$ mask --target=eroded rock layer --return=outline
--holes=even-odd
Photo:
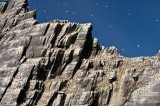
[[[4,2],[0,3],[0,105],[5,106],[160,106],[160,56],[144,57],[129,58],[118,55],[118,50],[114,47],[109,47],[107,48],[98,44],[98,39],[92,37],[92,27],[90,23],[84,24],[72,23],[64,20],[54,20],[47,23],[39,23],[35,20],[36,12],[34,11],[29,11],[26,0],[12,0],[9,2]]]

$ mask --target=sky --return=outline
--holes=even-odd
[[[146,56],[151,56],[156,55],[160,48],[160,42],[159,44],[160,36],[160,0],[29,0],[29,9],[32,10],[37,9],[37,19],[40,23],[45,22],[56,19],[67,20],[71,22],[82,23],[92,23],[93,27],[92,36],[99,39],[99,44],[107,47],[112,46],[116,46],[118,49],[121,55],[129,57]]]

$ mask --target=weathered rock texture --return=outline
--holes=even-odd
[[[5,106],[160,106],[160,59],[159,55],[150,57],[145,57],[129,58],[118,55],[118,50],[114,47],[105,48],[105,47],[99,45],[97,39],[92,37],[92,28],[91,24],[79,24],[66,21],[56,20],[45,23],[38,24],[38,23],[35,19],[36,13],[27,9],[27,0],[12,0],[8,3],[3,1],[0,5],[0,105]]]

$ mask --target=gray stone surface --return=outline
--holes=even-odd
[[[109,47],[100,46],[97,38],[92,38],[92,26],[90,23],[84,24],[73,23],[65,20],[54,20],[47,23],[38,23],[35,18],[36,14],[36,11],[29,11],[26,4],[28,0],[11,0],[8,4],[5,2],[0,3],[0,106],[160,106],[160,56],[158,52],[157,56],[128,58],[119,55],[117,48],[113,46]]]

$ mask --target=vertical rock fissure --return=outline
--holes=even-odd
[[[17,74],[18,72],[18,68],[19,68],[18,66],[14,74],[13,75],[12,79],[9,83],[4,92],[2,95],[1,99],[0,97],[0,103],[7,90],[11,85],[14,78]]]
[[[113,84],[112,87],[109,91],[107,103],[107,106],[110,104],[110,101],[112,97],[113,89]]]
[[[25,102],[26,98],[26,94],[29,88],[29,81],[30,81],[32,77],[32,73],[34,69],[34,66],[30,74],[25,86],[23,86],[25,87],[21,89],[23,90],[21,90],[17,99],[17,104],[20,105],[24,102]]]

